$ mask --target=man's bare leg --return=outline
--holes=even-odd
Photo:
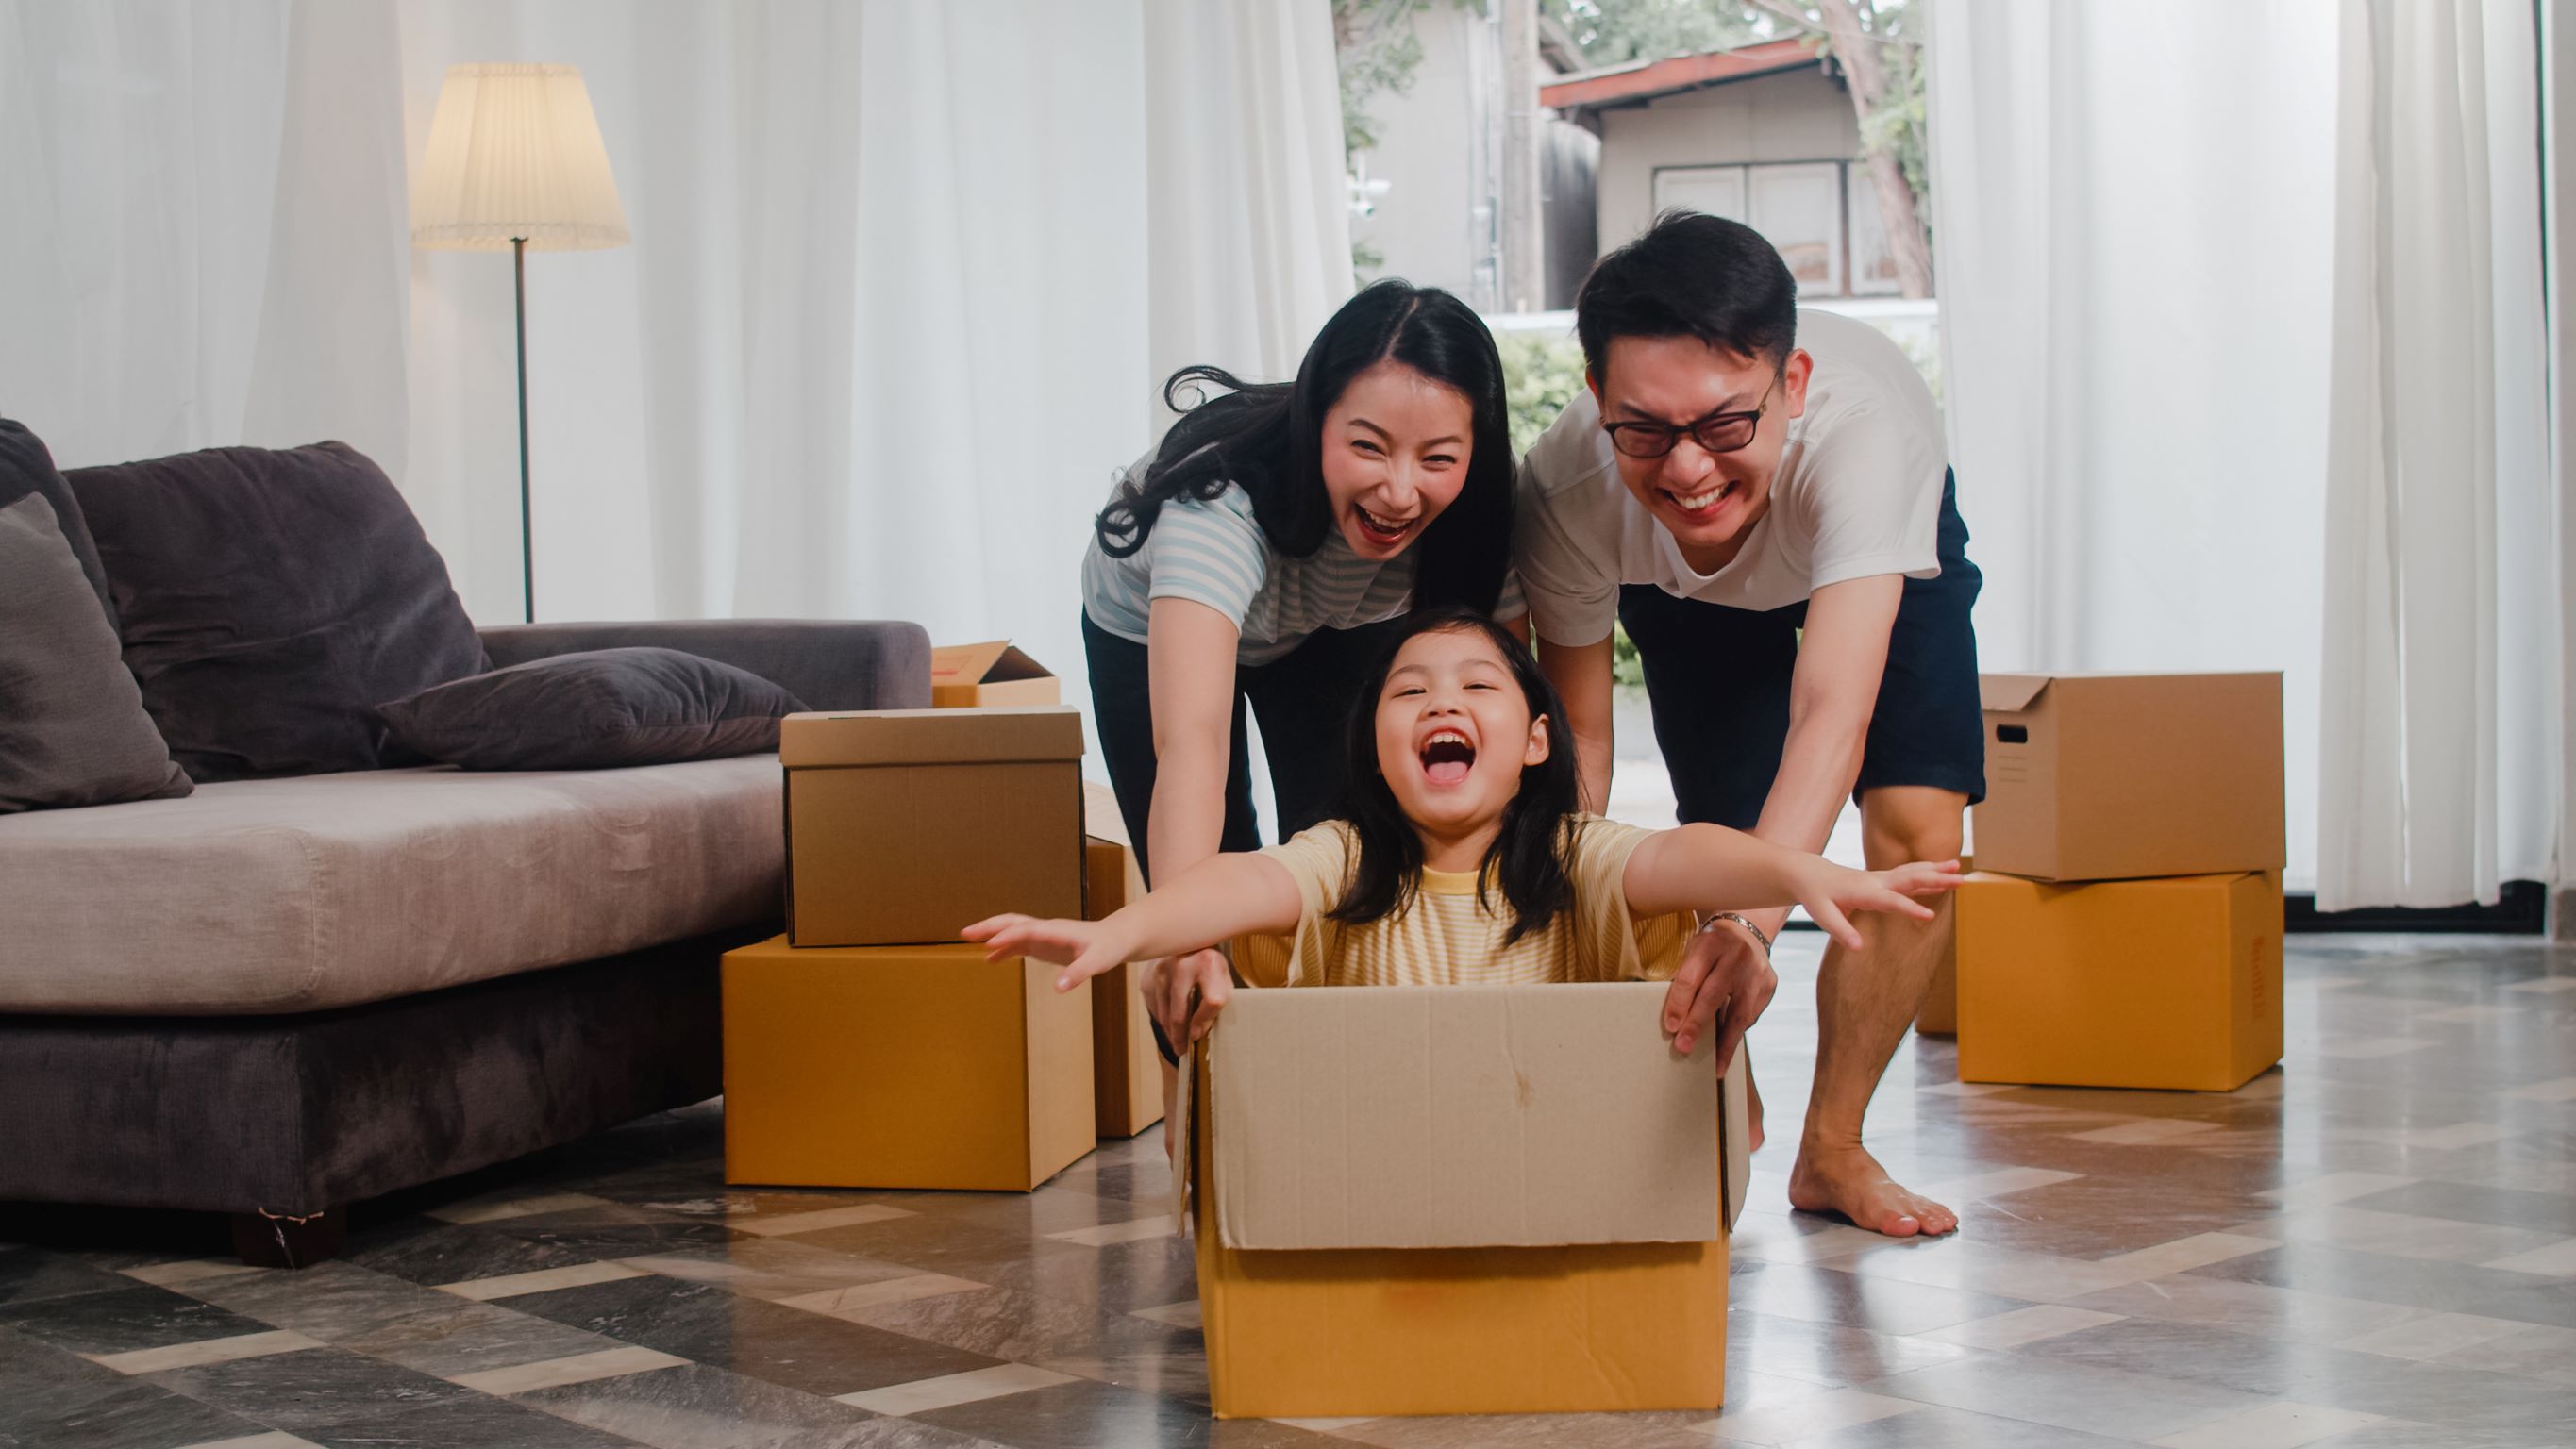
[[[1810,1211],[1838,1212],[1863,1228],[1897,1237],[1946,1234],[1957,1229],[1957,1214],[1896,1184],[1862,1146],[1863,1118],[1877,1085],[1924,997],[1952,917],[1946,899],[1933,922],[1875,913],[1856,921],[1868,945],[1862,953],[1831,946],[1825,957],[1818,984],[1819,1042],[1811,1100],[1788,1194],[1794,1207]],[[1927,787],[1887,786],[1867,792],[1862,802],[1866,859],[1871,869],[1886,869],[1911,860],[1953,860],[1960,851],[1966,796]]]

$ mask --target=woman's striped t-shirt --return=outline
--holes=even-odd
[[[1238,662],[1249,667],[1269,663],[1287,654],[1318,628],[1348,629],[1397,617],[1409,608],[1419,560],[1414,547],[1384,562],[1360,557],[1336,528],[1313,555],[1299,559],[1281,554],[1270,545],[1242,488],[1230,486],[1214,500],[1179,497],[1163,505],[1143,546],[1123,559],[1104,554],[1095,533],[1086,551],[1081,575],[1086,613],[1103,631],[1145,644],[1152,600],[1170,597],[1192,600],[1219,611],[1239,629]],[[1508,577],[1494,617],[1507,621],[1525,612],[1516,578]],[[1154,455],[1149,453],[1130,470],[1139,479]]]

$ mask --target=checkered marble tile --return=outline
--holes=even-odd
[[[1895,1243],[1788,1207],[1788,1154],[1813,1067],[1815,936],[1784,942],[1781,1003],[1751,1040],[1773,1130],[1737,1240],[1728,1339],[1730,1404],[1722,1414],[1213,1422],[1189,1243],[1171,1235],[1159,1134],[1110,1142],[1036,1194],[739,1190],[721,1181],[722,1103],[664,1114],[537,1157],[362,1207],[344,1257],[301,1274],[244,1269],[226,1253],[221,1224],[181,1215],[0,1211],[0,1444],[267,1449],[336,1445],[703,1446],[1484,1445],[2164,1445],[2218,1449],[2576,1444],[2576,1009],[2576,955],[2518,942],[2336,937],[2293,942],[2289,1066],[2225,1096],[1959,1085],[1949,1041],[1908,1037],[1871,1116],[1872,1143],[1892,1173],[1961,1210],[1955,1238]]]

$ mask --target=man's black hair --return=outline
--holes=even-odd
[[[1598,260],[1578,293],[1576,330],[1593,380],[1605,381],[1608,346],[1617,337],[1694,337],[1713,348],[1782,367],[1795,345],[1797,284],[1776,249],[1756,231],[1741,223],[1695,212],[1666,211],[1643,234]]]

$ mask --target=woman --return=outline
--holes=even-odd
[[[1086,650],[1104,759],[1148,881],[1185,871],[1220,851],[1258,849],[1244,720],[1247,702],[1262,730],[1283,837],[1319,821],[1342,782],[1341,717],[1388,639],[1388,623],[1415,606],[1460,605],[1513,621],[1525,612],[1507,581],[1513,492],[1502,371],[1492,336],[1470,309],[1449,293],[1386,280],[1361,291],[1321,329],[1291,383],[1249,385],[1213,365],[1182,369],[1165,386],[1167,404],[1211,386],[1222,393],[1187,409],[1156,451],[1125,474],[1099,518],[1083,571]],[[1231,989],[1223,958],[1200,951],[1148,976],[1148,1003],[1173,1041],[1196,1040]]]

